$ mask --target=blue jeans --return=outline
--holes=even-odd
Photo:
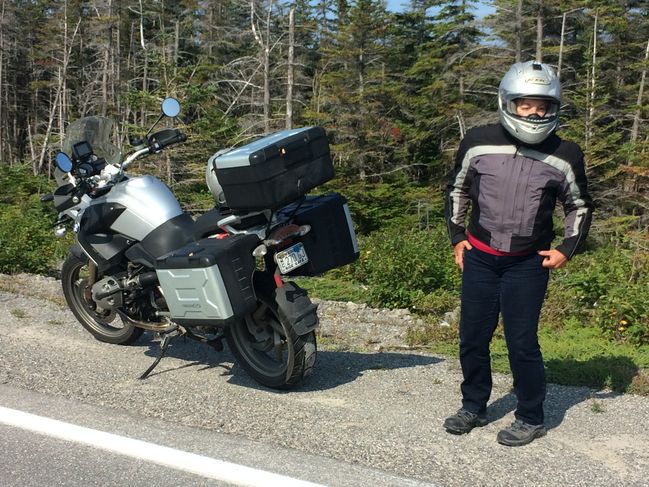
[[[490,344],[500,313],[502,316],[510,366],[513,376],[513,388],[518,401],[515,417],[529,424],[540,424],[544,423],[543,404],[546,393],[546,383],[543,359],[538,341],[538,322],[548,283],[549,271],[542,266],[543,258],[535,253],[523,256],[495,256],[475,249],[464,252],[464,268],[462,276],[462,290],[460,332],[460,359],[464,379],[461,386],[464,409],[476,413],[485,413],[492,387]]]

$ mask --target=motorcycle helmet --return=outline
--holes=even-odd
[[[548,65],[534,61],[513,64],[501,81],[498,92],[498,107],[501,123],[512,136],[524,143],[533,145],[538,144],[545,140],[559,125],[559,112],[561,100],[561,89],[560,82],[552,69]],[[536,114],[526,117],[518,115],[516,109],[516,100],[522,98],[540,99],[548,101],[548,109],[542,118]]]
[[[231,149],[225,149],[219,151],[211,157],[209,158],[206,169],[206,180],[208,188],[218,204],[223,206],[226,202],[224,192],[222,187],[218,180],[216,173],[216,168],[215,159],[220,155],[230,150]]]

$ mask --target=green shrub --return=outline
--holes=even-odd
[[[556,304],[563,302],[562,315],[566,318],[570,317],[579,319],[585,326],[598,326],[605,335],[610,338],[635,344],[649,344],[649,302],[646,297],[649,286],[649,259],[644,251],[631,249],[611,244],[605,244],[591,251],[586,252],[577,257],[565,270],[555,274],[556,282],[550,291],[558,297],[549,301]]]
[[[387,228],[400,227],[425,227],[430,220],[439,219],[443,214],[443,204],[440,190],[427,186],[418,186],[403,180],[390,183],[371,183],[364,181],[353,182],[342,178],[338,178],[323,186],[323,191],[336,191],[341,193],[348,199],[351,216],[358,234],[365,235]]]
[[[361,238],[359,242],[361,254],[359,260],[349,268],[352,279],[368,287],[369,304],[374,306],[396,308],[417,308],[432,299],[428,296],[442,290],[453,290],[458,288],[459,276],[454,263],[448,239],[443,228],[431,230],[411,230],[400,228],[391,228],[382,230]]]
[[[7,273],[27,272],[48,274],[63,256],[69,244],[56,238],[53,233],[52,223],[57,217],[51,203],[45,204],[41,203],[39,193],[49,192],[50,184],[46,178],[33,176],[27,165],[0,168],[0,187],[3,197],[0,205],[0,272]]]

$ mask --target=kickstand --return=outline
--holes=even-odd
[[[139,377],[140,381],[148,377],[148,376],[154,369],[159,363],[164,356],[171,341],[175,338],[180,335],[180,330],[176,329],[172,331],[161,335],[160,349],[156,358],[152,365]]]

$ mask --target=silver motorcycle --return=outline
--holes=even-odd
[[[172,97],[164,100],[160,117],[143,139],[131,138],[133,150],[123,161],[119,152],[110,142],[113,122],[103,117],[85,117],[69,125],[63,151],[55,155],[57,190],[42,200],[53,201],[59,215],[53,230],[61,237],[71,225],[77,237],[62,267],[61,278],[66,302],[82,326],[100,341],[116,344],[133,344],[146,330],[160,337],[160,350],[153,364],[139,378],[146,378],[163,357],[172,339],[183,336],[211,345],[217,351],[222,350],[224,338],[238,363],[261,385],[283,389],[298,385],[313,372],[316,356],[317,306],[311,302],[306,292],[285,276],[316,275],[357,259],[358,249],[346,201],[341,195],[306,196],[306,192],[334,176],[323,129],[313,127],[271,134],[245,146],[218,152],[207,164],[207,182],[219,203],[214,209],[195,219],[185,212],[167,185],[151,175],[130,176],[125,172],[134,161],[188,139],[178,128],[167,128],[152,132],[163,116],[174,118],[180,113],[180,104]]]

